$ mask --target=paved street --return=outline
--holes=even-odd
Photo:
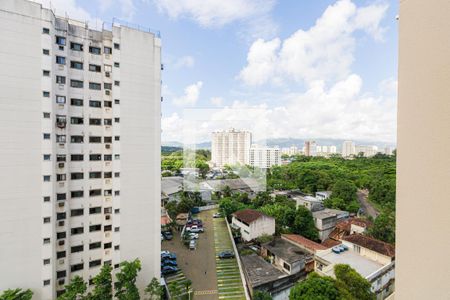
[[[376,218],[379,214],[379,213],[375,207],[368,201],[368,193],[370,193],[366,190],[358,190],[357,193],[358,200],[364,210],[364,211],[365,214],[374,217],[372,218]]]

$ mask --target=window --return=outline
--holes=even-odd
[[[71,124],[76,125],[80,125],[84,123],[84,119],[81,117],[71,117]]]
[[[51,116],[52,115],[48,112],[44,112],[43,114],[43,118],[50,118]]]
[[[90,250],[95,249],[101,248],[101,242],[93,242],[95,243],[91,243],[90,242],[89,247]]]
[[[104,107],[110,107],[111,109],[112,105],[112,101],[104,101]]]
[[[64,37],[58,36],[54,37],[56,38],[56,44],[64,46],[66,45],[66,38]]]
[[[64,76],[56,76],[56,83],[59,84],[65,84],[66,82],[66,77]]]
[[[61,143],[65,143],[66,141],[66,135],[56,135],[56,142]]]
[[[115,245],[114,248],[114,250],[120,250],[120,245]]]
[[[50,139],[50,134],[48,133],[44,133],[43,135],[43,139],[47,140]]]
[[[56,177],[56,181],[65,181],[66,179],[66,174],[57,174]]]
[[[120,172],[115,172],[114,175],[114,177],[119,178],[120,176]]]
[[[43,286],[47,286],[50,285],[50,281],[51,283],[50,279],[45,280],[43,282]]]
[[[56,195],[57,201],[66,200],[66,193],[57,193]]]
[[[104,160],[107,161],[112,161],[112,155],[106,155],[105,153],[104,158]]]
[[[66,63],[65,57],[60,56],[56,56],[56,63],[58,64],[65,65]]]
[[[83,106],[83,100],[81,99],[76,99],[72,98],[71,101],[71,105],[74,106]]]
[[[43,181],[46,182],[50,182],[51,178],[51,176],[49,175],[44,175],[43,177]]]
[[[114,81],[114,85],[116,86],[120,86],[120,81]]]
[[[84,209],[82,208],[78,209],[72,209],[71,212],[71,217],[80,216],[82,216],[84,213]]]
[[[89,174],[89,178],[92,179],[102,178],[102,173],[100,172],[90,172]]]
[[[49,77],[50,75],[50,71],[48,70],[43,70],[43,76],[45,76]]]
[[[95,190],[90,190],[89,192],[89,196],[101,196],[101,189],[93,189]]]
[[[114,43],[114,49],[119,50],[120,50],[120,44],[116,43]]]
[[[100,161],[101,159],[101,154],[91,154],[89,155],[90,161]]]
[[[104,54],[112,54],[112,48],[110,47],[104,47]]]
[[[50,223],[51,219],[50,217],[44,217],[43,219],[43,223],[46,224],[46,223]]]
[[[116,214],[120,214],[120,209],[118,208],[116,209],[114,209],[114,213]]]
[[[66,251],[58,251],[57,254],[57,259],[64,258],[66,257]]]
[[[44,196],[43,199],[44,202],[50,202],[50,198],[51,200],[50,196]]]
[[[56,273],[57,275],[56,274],[57,279],[63,278],[66,277],[66,271],[64,270],[62,271],[57,271]]]
[[[43,97],[50,97],[50,92],[46,91],[43,91]]]
[[[104,190],[104,196],[111,196],[112,194],[112,190]]]
[[[96,126],[101,125],[101,119],[94,118],[90,118],[89,121],[89,125],[94,125]]]
[[[78,43],[71,42],[70,45],[70,49],[76,51],[83,51],[83,45]]]
[[[106,225],[105,224],[104,229],[105,232],[112,231],[112,225]]]
[[[290,265],[284,262],[283,264],[283,268],[289,272],[290,272]]]
[[[117,191],[114,191],[115,196],[119,196],[120,194],[120,190],[115,190]]]
[[[116,99],[114,100],[115,104],[120,104],[120,100],[118,99]]]
[[[89,71],[94,72],[101,72],[101,66],[92,64],[89,64]]]
[[[84,233],[84,228],[82,227],[75,227],[77,228],[72,228],[71,231],[71,235],[75,235]]]
[[[65,96],[57,95],[56,98],[56,103],[61,104],[65,104],[66,102],[66,98]],[[64,78],[64,84],[65,82],[65,76]]]
[[[100,224],[96,225],[93,225],[89,226],[89,230],[90,232],[101,231],[101,229],[102,225]]]
[[[83,64],[82,62],[72,61],[70,63],[71,68],[76,69],[82,70],[83,68]]]
[[[112,137],[104,137],[104,143],[112,143]]]
[[[115,160],[119,160],[120,158],[120,154],[115,154],[114,157]]]
[[[51,155],[49,154],[44,154],[43,156],[43,160],[48,161],[52,160],[51,159]]]
[[[72,173],[71,174],[71,180],[79,180],[84,178],[84,173],[80,172],[74,172]]]
[[[43,34],[49,34],[50,32],[49,28],[45,28],[45,26],[42,31]]]
[[[112,178],[112,172],[104,172],[104,178]]]
[[[114,67],[119,68],[120,67],[120,63],[116,62],[114,62]]]
[[[50,53],[49,49],[43,49],[43,55],[50,55]]]
[[[101,90],[101,84],[92,82],[89,82],[89,89],[94,90]]]
[[[66,232],[65,231],[63,232],[57,232],[57,239],[62,239],[66,238]]]
[[[112,119],[104,119],[104,125],[112,125]]]
[[[89,50],[90,53],[98,55],[101,54],[101,49],[99,47],[95,47],[91,46],[90,45]]]
[[[105,72],[110,73],[112,70],[112,66],[110,65],[105,64],[104,67]]]
[[[114,269],[116,269],[120,267],[120,264],[115,264],[114,267]]]
[[[93,207],[89,208],[89,214],[96,214],[101,213],[101,207]]]
[[[112,88],[112,84],[110,83],[104,83],[104,89],[111,90]]]
[[[120,136],[115,136],[114,139],[116,141],[120,141]]]
[[[57,213],[57,220],[65,220],[66,218],[66,213],[64,212],[62,213]]]
[[[71,253],[75,253],[83,251],[84,247],[83,245],[79,245],[75,246],[72,246],[71,249]]]
[[[84,84],[83,85],[83,81],[77,80],[71,80],[70,86],[74,88],[83,88]]]
[[[96,267],[101,265],[101,259],[97,259],[99,260],[94,260],[89,262],[89,267],[91,268]]]
[[[114,118],[115,123],[119,123],[120,122],[120,118],[116,117],[117,118]]]
[[[105,243],[104,245],[104,249],[108,249],[112,248],[112,244],[110,241],[109,243]]]
[[[60,162],[65,162],[66,160],[66,155],[64,154],[57,154],[57,161]]]
[[[89,102],[89,106],[92,107],[101,108],[101,101],[91,100]]]
[[[79,198],[84,196],[84,191],[80,190],[78,191],[71,191],[71,198]]]
[[[43,238],[43,244],[49,244],[50,242],[50,238]]]
[[[90,136],[89,139],[89,143],[101,143],[101,137],[95,136]]]
[[[44,265],[49,265],[50,263],[50,258],[46,258],[48,259],[44,259],[43,262]]]
[[[71,272],[75,272],[81,270],[83,270],[84,266],[84,264],[83,263],[79,263],[77,264],[71,265]]]
[[[104,214],[108,214],[112,213],[112,207],[108,207],[104,208]]]
[[[84,139],[84,137],[82,136],[77,136],[73,135],[72,137],[71,135],[71,143],[83,143]]]
[[[72,154],[71,157],[71,161],[83,161],[84,159],[84,155],[82,154]]]

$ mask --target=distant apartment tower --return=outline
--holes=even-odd
[[[361,153],[362,153],[364,157],[371,157],[378,153],[378,147],[369,145],[368,146],[364,145],[358,145],[356,146],[355,147],[355,154],[357,155]]]
[[[329,152],[330,154],[334,154],[337,153],[337,149],[336,146],[333,145],[329,147]]]
[[[252,142],[252,134],[248,131],[241,131],[233,128],[225,131],[217,131],[212,133],[212,145],[211,162],[218,167],[223,167],[226,165],[234,165],[238,164],[242,165],[249,164],[249,153]]]
[[[143,264],[137,283],[141,291],[152,278],[160,276],[160,202],[155,200],[160,198],[160,122],[161,40],[153,33],[115,24],[99,31],[88,29],[85,23],[55,16],[53,12],[36,3],[23,0],[2,0],[0,4],[0,44],[3,45],[0,62],[1,91],[0,96],[0,167],[6,176],[2,177],[0,199],[0,291],[10,288],[31,288],[35,299],[55,299],[74,276],[79,275],[87,281],[98,273],[102,265],[110,263],[116,270],[122,261],[139,258]]]
[[[304,155],[307,156],[316,156],[317,154],[317,146],[315,141],[305,141],[304,146]]]
[[[345,141],[343,142],[342,151],[342,157],[349,157],[356,154],[355,151],[355,143],[352,141]]]
[[[253,145],[250,149],[249,164],[254,167],[265,169],[271,168],[273,166],[277,166],[281,165],[281,150],[277,147],[268,147],[257,145]]]

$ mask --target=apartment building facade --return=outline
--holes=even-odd
[[[316,153],[321,151],[318,151],[317,150],[317,145],[315,141],[305,141],[304,144],[304,152],[305,156],[315,156],[318,154]]]
[[[273,166],[277,166],[281,165],[281,150],[277,147],[268,147],[257,145],[252,145],[250,149],[249,158],[249,166],[255,167],[263,169],[267,169]]]
[[[116,24],[98,31],[89,29],[85,23],[55,16],[53,12],[36,3],[24,0],[5,0],[0,3],[0,44],[5,45],[0,55],[0,125],[1,129],[0,156],[0,168],[7,174],[1,184],[0,203],[0,270],[9,270],[0,274],[0,290],[19,287],[32,289],[36,299],[53,299],[63,292],[64,287],[76,274],[88,281],[96,275],[103,264],[111,264],[116,271],[121,261],[139,258],[143,264],[137,284],[142,290],[154,276],[159,277],[160,121],[161,43],[157,34]]]
[[[356,154],[356,152],[355,143],[352,141],[344,141],[342,147],[342,157],[349,157]]]
[[[226,165],[234,165],[238,164],[243,165],[249,164],[249,153],[252,142],[252,136],[251,132],[243,130],[237,130],[233,128],[232,129],[221,131],[212,132],[211,161],[216,167],[223,167]]]

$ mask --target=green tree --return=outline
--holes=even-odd
[[[187,294],[188,294],[188,298],[190,299],[190,295],[192,291],[191,289],[192,285],[192,281],[188,279],[184,282],[184,287]]]
[[[160,283],[158,279],[154,277],[145,289],[145,293],[149,295],[149,300],[158,300],[163,298],[164,290],[164,288]]]
[[[18,288],[16,289],[10,289],[3,291],[0,295],[0,300],[31,300],[33,293],[30,289],[25,290]]]
[[[179,286],[174,282],[173,282],[169,284],[168,287],[171,298],[172,299],[178,299],[181,295],[181,290]]]
[[[298,283],[290,290],[289,300],[338,300],[343,299],[334,279],[332,277],[324,276],[323,277],[312,271],[305,280]]]
[[[64,300],[78,300],[83,299],[86,297],[84,295],[87,289],[87,285],[80,276],[76,275],[78,276],[73,277],[71,281],[68,285],[65,286],[65,292],[61,295],[57,299]]]
[[[176,201],[169,201],[165,206],[166,209],[168,213],[172,220],[175,220],[176,217],[179,212],[178,210],[178,206]]]
[[[255,209],[259,208],[265,205],[273,203],[273,201],[268,192],[259,192],[256,196],[252,201],[252,204]]]
[[[98,274],[93,278],[94,288],[90,297],[90,299],[94,300],[113,299],[112,282],[112,274],[111,276],[112,268],[110,264],[104,264],[101,269],[99,274]]]
[[[294,222],[296,214],[295,205],[294,207],[285,205],[278,203],[272,203],[274,204],[269,204],[262,207],[259,210],[264,213],[274,218],[275,218],[276,230],[276,234],[280,233],[289,232],[290,228]]]
[[[372,300],[376,299],[375,294],[371,292],[371,284],[357,272],[352,268],[348,265],[342,264],[338,264],[334,266],[334,271],[336,278],[336,282],[339,289],[349,293],[352,297],[352,299],[359,300]]]
[[[355,184],[352,181],[348,180],[339,180],[333,185],[332,190],[332,197],[335,198],[339,198],[343,200],[348,204],[354,201],[357,201],[357,188]]]
[[[222,191],[222,195],[225,197],[231,197],[232,193],[232,192],[231,188],[227,185],[224,187],[223,187]]]
[[[222,198],[219,202],[219,207],[220,209],[227,218],[229,218],[231,214],[239,210],[246,208],[246,206],[242,203],[236,201],[230,198],[226,197],[227,198]]]
[[[314,240],[318,240],[319,238],[318,231],[315,226],[312,214],[308,209],[302,206],[299,206],[296,211],[295,216],[294,222],[292,227],[292,231],[297,234],[301,235],[309,239]]]
[[[369,228],[368,233],[370,236],[388,243],[395,244],[395,211],[383,211],[375,220],[373,226]]]
[[[269,292],[263,291],[258,291],[257,289],[253,295],[252,299],[255,300],[271,300],[273,299]]]
[[[136,285],[136,279],[138,274],[141,269],[141,263],[139,259],[134,259],[136,260],[130,262],[126,261],[122,262],[120,267],[120,271],[116,275],[117,281],[115,284],[115,291],[116,289],[115,297],[120,300],[135,300],[139,299],[139,291]]]

